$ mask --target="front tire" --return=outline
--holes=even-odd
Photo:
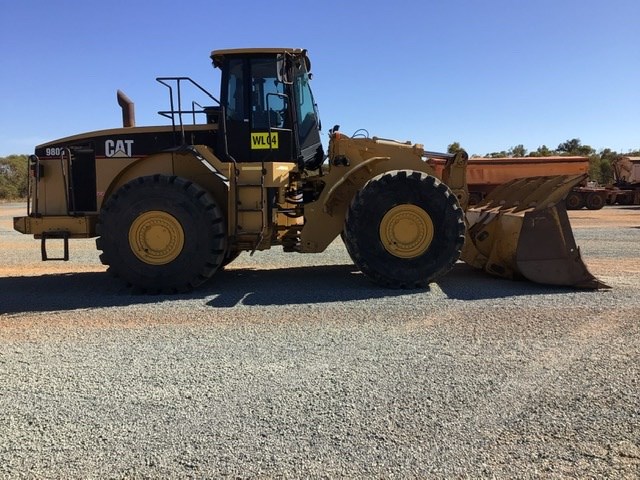
[[[135,179],[124,185],[107,200],[102,208],[97,228],[99,237],[96,241],[102,263],[109,266],[109,272],[123,279],[136,288],[149,293],[171,293],[189,291],[207,280],[221,267],[226,251],[226,228],[223,214],[212,196],[203,188],[184,178],[164,175],[154,175]]]
[[[465,237],[464,215],[455,196],[447,186],[434,177],[416,171],[400,170],[384,173],[370,180],[354,197],[347,214],[343,238],[349,254],[358,268],[377,284],[391,288],[424,288],[432,281],[448,272],[459,258]]]

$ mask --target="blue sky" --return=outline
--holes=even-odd
[[[552,148],[573,137],[598,149],[608,147],[622,152],[640,148],[640,3],[636,0],[436,0],[380,2],[351,1],[277,2],[184,0],[180,1],[1,0],[0,43],[3,47],[0,75],[0,155],[31,152],[36,144],[77,133],[121,126],[121,114],[114,97],[120,88],[135,102],[137,125],[167,124],[156,112],[169,106],[166,90],[153,80],[158,76],[188,75],[217,95],[219,76],[210,65],[209,51],[221,48],[280,46],[308,48],[312,63],[313,87],[325,130],[337,123],[346,134],[363,127],[373,135],[423,143],[428,150],[442,150],[456,140],[471,153],[483,154],[521,144],[531,151],[544,144]]]

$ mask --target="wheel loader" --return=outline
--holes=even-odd
[[[310,85],[310,61],[306,50],[286,48],[218,49],[211,53],[212,64],[222,72],[219,99],[189,77],[161,77],[156,80],[167,89],[170,109],[157,112],[168,121],[162,126],[136,126],[133,102],[119,90],[117,96],[123,115],[123,127],[61,138],[38,146],[28,160],[30,175],[27,215],[13,219],[15,230],[40,239],[42,260],[69,259],[69,239],[95,237],[101,260],[110,272],[139,291],[153,293],[185,292],[199,286],[243,252],[256,252],[280,245],[286,252],[317,253],[341,236],[354,263],[373,283],[392,288],[421,288],[447,273],[459,259],[503,278],[525,278],[542,283],[589,288],[604,286],[587,271],[575,243],[562,199],[583,178],[560,176],[523,179],[499,188],[481,204],[469,209],[465,173],[468,157],[464,151],[449,154],[425,151],[423,145],[358,134],[350,136],[332,127],[326,153],[320,139],[321,124]],[[53,259],[46,246],[53,239],[63,242],[64,254]],[[447,161],[439,178],[435,173],[435,159]],[[207,101],[185,100],[188,91]]]

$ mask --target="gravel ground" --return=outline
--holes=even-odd
[[[577,240],[592,272],[614,288],[603,292],[576,291],[494,279],[458,263],[451,273],[425,291],[391,291],[376,287],[354,269],[341,243],[335,243],[321,255],[285,254],[277,250],[244,255],[196,292],[178,296],[137,296],[104,273],[92,240],[71,242],[71,262],[39,262],[39,242],[11,230],[10,216],[23,214],[21,205],[0,205],[0,478],[166,478],[271,477],[478,478],[640,478],[640,207],[609,207],[597,212],[570,212]]]

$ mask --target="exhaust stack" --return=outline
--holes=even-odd
[[[125,93],[118,89],[117,94],[117,99],[118,103],[122,110],[123,127],[135,127],[135,118],[134,103]]]

